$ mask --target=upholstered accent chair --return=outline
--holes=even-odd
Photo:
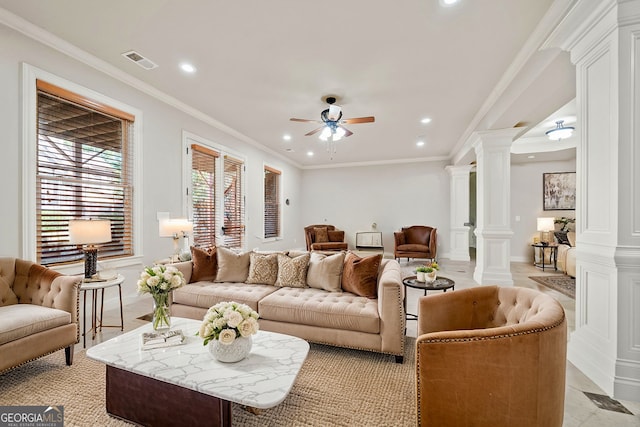
[[[35,263],[15,258],[0,257],[0,373],[50,353],[64,349],[67,365],[71,365],[73,360],[73,346],[79,339],[79,292],[81,281],[81,276],[66,276]]]
[[[414,225],[409,227],[404,227],[398,232],[394,233],[395,244],[394,257],[397,259],[405,257],[409,260],[409,258],[422,258],[435,260],[437,248],[437,229],[429,226]]]
[[[564,310],[554,298],[537,290],[515,287],[479,286],[472,288],[420,297],[418,305],[418,337],[416,341],[416,389],[418,426],[446,426],[507,427],[518,426],[559,427],[563,424],[565,389],[567,328]]]
[[[318,225],[310,225],[304,228],[305,233],[306,245],[308,251],[314,250],[333,251],[348,250],[348,245],[344,240],[344,231],[335,229],[335,226],[326,224],[320,224]]]

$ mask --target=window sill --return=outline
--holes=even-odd
[[[126,267],[137,265],[142,265],[142,256],[129,256],[131,257],[109,259],[105,260],[98,260],[98,267],[99,269],[101,264],[108,264],[110,268],[116,269]],[[48,267],[51,269],[66,275],[78,275],[84,273],[84,261],[73,263],[74,264],[56,265]]]
[[[284,239],[281,237],[271,237],[269,238],[263,238],[262,241],[263,243],[267,243],[280,241]]]

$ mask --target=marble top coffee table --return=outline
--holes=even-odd
[[[199,337],[195,336],[202,321],[172,317],[172,329],[181,329],[186,338],[184,343],[176,346],[146,350],[140,349],[140,334],[152,331],[152,325],[148,324],[90,348],[87,352],[88,357],[106,364],[106,407],[108,414],[142,425],[210,425],[231,426],[231,402],[262,409],[275,406],[283,401],[289,393],[309,351],[309,344],[302,339],[277,333],[262,331],[253,336],[253,347],[248,357],[236,363],[222,363],[213,359]]]

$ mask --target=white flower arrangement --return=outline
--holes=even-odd
[[[247,337],[258,332],[259,328],[258,321],[259,316],[257,312],[251,309],[248,305],[234,302],[221,302],[209,308],[203,320],[198,335],[204,339],[204,345],[206,345],[212,340],[219,340],[221,344],[229,345],[234,342],[237,337]]]
[[[153,295],[164,293],[168,294],[171,291],[184,285],[185,281],[183,274],[176,268],[172,266],[158,265],[151,267],[146,267],[141,274],[140,278],[137,282],[138,294],[149,293]]]

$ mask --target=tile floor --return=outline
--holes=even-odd
[[[571,427],[583,426],[588,427],[605,427],[640,426],[640,402],[619,401],[631,414],[621,413],[599,408],[584,392],[603,395],[603,391],[576,368],[571,363],[567,362],[567,389],[566,394],[564,427]],[[515,285],[529,287],[551,294],[563,305],[567,314],[569,333],[575,329],[575,300],[531,280],[527,276],[551,274],[562,274],[547,270],[543,273],[540,269],[528,263],[515,263],[510,264]],[[441,268],[440,274],[455,280],[457,290],[475,286],[473,279],[474,263],[452,261],[445,259],[439,260]],[[137,318],[149,313],[151,303],[149,299],[141,297],[134,302],[124,306],[125,330],[131,330],[146,322]],[[112,338],[120,333],[119,328],[106,328],[98,334],[93,342],[89,334],[87,341],[87,346]],[[420,290],[408,289],[407,294],[408,312],[416,313],[417,300],[422,294]],[[119,311],[116,307],[105,311],[105,324],[114,324],[119,323]],[[407,336],[416,336],[416,321],[407,321]],[[76,346],[76,351],[82,351],[82,343]],[[408,262],[404,259],[400,264],[406,267]]]

